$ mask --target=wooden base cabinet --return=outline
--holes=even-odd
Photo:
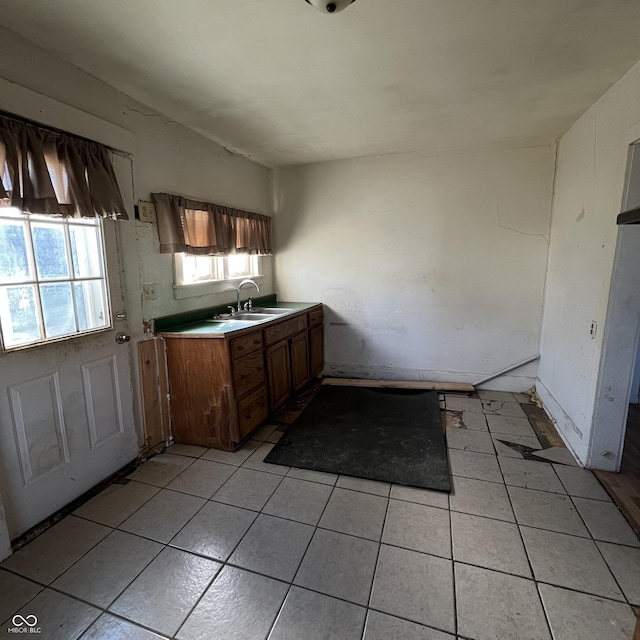
[[[309,332],[306,331],[292,338],[290,342],[291,375],[293,392],[296,393],[302,389],[311,380],[309,361]]]
[[[175,442],[215,448],[232,451],[295,393],[302,389],[323,368],[323,343],[322,306],[318,305],[310,310],[289,315],[285,318],[237,333],[212,337],[171,333],[164,334],[166,348],[171,404],[171,430]]]
[[[309,351],[310,373],[310,377],[316,377],[321,374],[324,366],[324,337],[323,324],[313,327],[309,331]]]
[[[291,380],[291,369],[289,359],[289,345],[288,341],[284,341],[266,349],[266,360],[268,385],[270,404],[270,408],[272,412],[278,409],[290,398],[292,393]]]
[[[309,327],[309,356],[310,376],[315,377],[321,374],[324,366],[324,338],[323,315],[323,309],[321,305],[319,308],[311,310],[308,317]]]

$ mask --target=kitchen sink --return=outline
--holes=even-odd
[[[231,331],[243,328],[247,328],[253,325],[253,322],[249,321],[242,321],[229,318],[224,320],[208,319],[205,321],[210,324],[199,328],[195,330],[184,330],[185,333],[193,332],[196,333],[205,333],[213,329],[216,332],[222,332]]]
[[[217,323],[221,321],[228,323],[235,323],[238,325],[268,320],[270,317],[284,315],[295,310],[288,308],[256,308],[250,311],[243,311],[232,316],[228,314],[224,314],[222,317],[216,316],[206,321],[208,322]]]
[[[275,315],[279,315],[288,313],[294,310],[293,309],[283,308],[257,308],[253,309],[252,313],[256,314]]]
[[[257,313],[255,312],[243,312],[235,315],[229,320],[244,321],[262,321],[266,319],[266,314]]]

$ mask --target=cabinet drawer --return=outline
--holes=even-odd
[[[250,432],[268,418],[268,406],[267,393],[265,387],[252,394],[238,403],[238,415],[240,439],[244,439]]]
[[[272,327],[264,329],[265,345],[268,346],[274,344],[282,340],[286,339],[307,328],[307,315],[304,315],[282,322]]]
[[[231,357],[235,360],[235,359],[256,351],[262,349],[263,345],[262,331],[257,331],[255,332],[235,339],[230,342]]]
[[[236,395],[240,397],[258,385],[265,385],[265,376],[263,352],[258,351],[234,361],[233,366],[233,373]]]
[[[320,309],[312,311],[308,314],[309,318],[309,327],[313,327],[319,325],[323,323],[323,309]]]

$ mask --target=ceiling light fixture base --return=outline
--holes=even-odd
[[[337,13],[343,10],[356,1],[354,0],[336,0],[332,2],[327,0],[307,0],[305,1],[321,13],[330,14]]]

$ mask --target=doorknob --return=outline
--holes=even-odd
[[[123,332],[118,332],[115,337],[115,341],[119,344],[123,344],[130,341],[130,335],[126,334]]]

